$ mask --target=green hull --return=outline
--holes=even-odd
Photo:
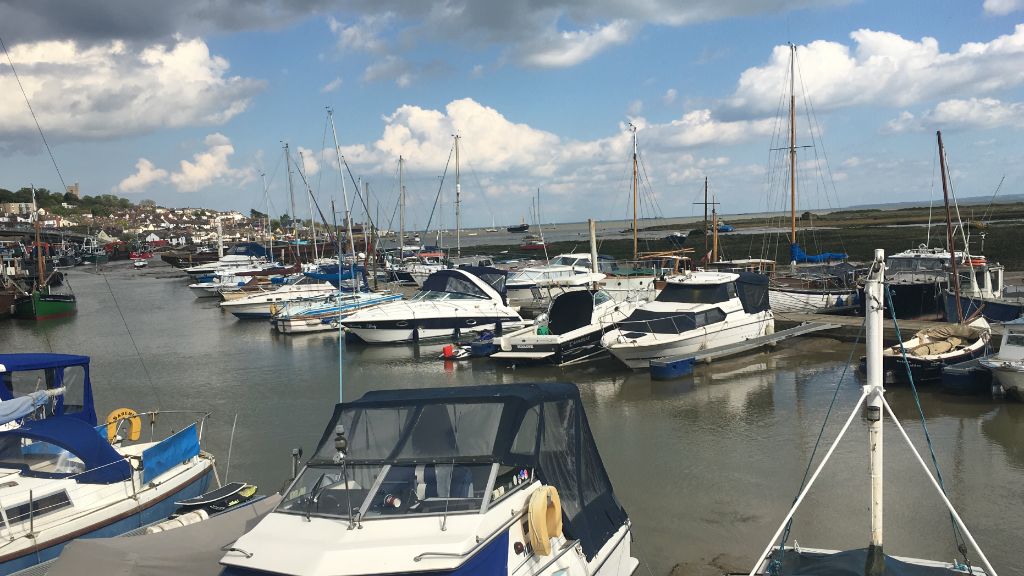
[[[31,295],[18,298],[14,304],[14,317],[22,319],[43,320],[70,316],[75,314],[77,310],[77,304],[74,294],[59,294],[41,293],[37,291]]]

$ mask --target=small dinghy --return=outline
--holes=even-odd
[[[913,338],[883,350],[883,363],[886,383],[907,383],[907,368],[903,362],[904,350],[910,371],[916,383],[929,383],[941,381],[943,366],[960,363],[984,355],[991,333],[990,326],[984,318],[979,318],[968,324],[948,324],[931,327],[918,331]]]

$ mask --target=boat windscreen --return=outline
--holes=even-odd
[[[450,270],[442,270],[430,275],[424,282],[421,291],[426,292],[444,292],[465,295],[478,298],[488,299],[488,295],[479,287],[471,281],[462,275]]]
[[[734,283],[700,285],[696,284],[679,284],[669,282],[657,297],[655,301],[666,302],[704,304],[713,304],[728,301],[735,293]]]
[[[657,312],[640,309],[636,309],[624,320],[615,324],[619,329],[624,331],[644,333],[678,334],[695,329],[697,325],[695,313],[674,311],[666,312]]]

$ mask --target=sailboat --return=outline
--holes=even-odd
[[[772,278],[769,296],[772,309],[777,312],[810,312],[851,303],[857,295],[857,291],[845,273],[852,273],[852,266],[840,271],[832,263],[845,261],[848,256],[844,253],[823,253],[815,255],[807,254],[798,242],[796,222],[796,179],[797,161],[795,72],[796,46],[790,43],[789,97],[788,166],[789,173],[790,239],[791,264],[788,272],[776,271]]]
[[[890,576],[910,575],[919,576],[965,574],[997,576],[995,571],[951,503],[940,483],[935,478],[884,397],[882,345],[886,303],[884,282],[885,272],[884,250],[876,250],[866,285],[865,327],[867,351],[867,379],[857,402],[836,438],[799,494],[767,546],[748,575],[817,574],[863,574],[870,576],[886,574]],[[852,423],[861,417],[866,418],[868,426],[868,444],[869,464],[866,476],[870,478],[870,540],[867,547],[848,551],[839,551],[785,546],[794,515]],[[951,562],[888,556],[883,546],[883,414],[888,414],[894,427],[899,431],[948,510],[964,562]],[[972,567],[967,557],[968,545],[976,552],[982,567]]]
[[[16,297],[13,303],[13,317],[22,319],[45,320],[73,316],[77,310],[77,301],[75,295],[71,292],[54,292],[50,285],[50,279],[45,272],[45,259],[41,240],[39,216],[36,201],[34,186],[32,189],[33,211],[37,273],[37,280],[36,285],[30,293]]]

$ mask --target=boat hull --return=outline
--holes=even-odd
[[[77,310],[77,303],[74,295],[66,294],[45,294],[37,291],[29,295],[16,298],[13,307],[13,316],[20,319],[39,320],[46,320],[73,316]]]
[[[977,350],[964,350],[962,354],[948,355],[942,360],[923,359],[907,355],[907,364],[915,384],[936,384],[941,382],[943,367],[964,362],[983,356],[983,350]],[[883,359],[883,371],[886,384],[909,384],[906,367],[901,357],[886,355]]]
[[[6,318],[11,316],[13,312],[14,304],[16,297],[14,292],[0,291],[0,318]]]
[[[676,335],[663,335],[658,338],[648,338],[643,342],[618,342],[605,346],[611,354],[631,369],[638,370],[648,370],[651,360],[669,357],[691,355],[706,349],[732,344],[771,333],[774,329],[774,317],[770,311],[751,315],[740,322],[728,321],[730,326],[695,330]]]
[[[457,339],[466,333],[487,330],[496,330],[499,322],[503,325],[522,322],[520,318],[509,316],[496,318],[491,316],[461,316],[459,317],[448,317],[362,322],[355,324],[345,324],[347,330],[363,341],[369,343],[401,343],[428,340]]]
[[[997,360],[982,360],[981,364],[991,371],[993,379],[1001,385],[1005,394],[1020,399],[1024,399],[1024,367],[1019,363],[1015,364],[1001,362]]]
[[[1024,299],[994,298],[988,298],[977,297],[971,298],[961,295],[960,300],[963,317],[968,319],[980,309],[982,315],[986,320],[996,322],[1005,322],[1016,319],[1024,315]],[[956,302],[956,296],[949,289],[943,293],[945,313],[947,320],[951,321],[957,317]]]
[[[36,565],[57,558],[65,546],[75,538],[93,538],[118,536],[135,529],[168,518],[177,508],[176,501],[198,496],[206,492],[213,472],[211,468],[188,483],[183,484],[179,489],[169,491],[143,509],[124,515],[119,515],[107,523],[70,533],[63,537],[57,537],[52,540],[38,542],[36,546],[13,558],[0,557],[0,575],[7,575]]]
[[[790,289],[772,286],[769,290],[769,300],[771,309],[776,313],[803,313],[814,312],[840,306],[849,305],[855,298],[857,294],[856,290],[826,290],[804,289]]]

